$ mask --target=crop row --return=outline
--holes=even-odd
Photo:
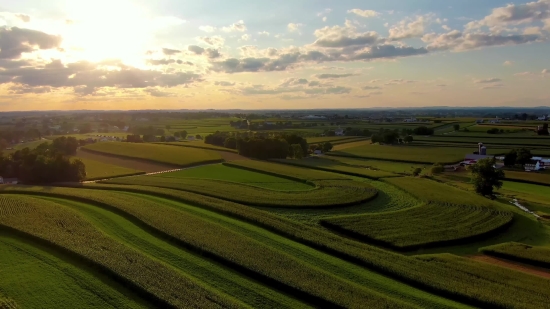
[[[219,154],[215,151],[206,150],[194,148],[175,147],[166,145],[142,143],[108,142],[89,144],[81,149],[87,151],[96,153],[143,160],[160,163],[184,167],[207,163],[222,162],[223,160]]]
[[[277,191],[230,182],[216,180],[154,177],[133,177],[129,178],[112,179],[104,182],[110,184],[140,185],[175,189],[223,199],[248,205],[272,207],[314,208],[323,207],[334,207],[358,204],[373,199],[377,193],[376,189],[366,184],[349,180],[323,180],[315,181],[317,188],[306,191]]]
[[[15,309],[19,308],[16,302],[11,299],[2,297],[0,295],[0,309]]]
[[[306,180],[310,181],[317,180],[349,179],[349,177],[332,173],[328,173],[307,168],[293,166],[276,163],[252,160],[244,160],[240,161],[235,161],[223,164],[232,167],[246,169],[261,173],[269,174],[280,177],[286,177],[293,180],[303,181]]]
[[[511,283],[508,278],[501,276],[501,267],[472,262],[456,267],[450,263],[442,263],[435,259],[420,259],[390,252],[379,248],[355,241],[299,223],[259,210],[230,202],[175,190],[134,186],[97,185],[92,184],[85,187],[106,190],[122,190],[160,196],[196,205],[252,223],[304,244],[367,268],[372,269],[391,277],[442,296],[480,307],[517,308],[544,308],[550,301],[550,281],[523,273],[511,271],[509,275],[514,277],[515,282]]]
[[[359,240],[378,244],[400,250],[413,250],[435,246],[448,245],[469,240],[500,230],[512,222],[513,217],[512,213],[495,211],[484,207],[476,207],[445,205],[432,203],[418,207],[410,208],[398,211],[372,214],[336,217],[322,220],[321,224],[326,227],[351,236]]]
[[[481,248],[480,251],[485,254],[516,261],[536,266],[550,268],[550,248],[532,246],[524,244],[512,242],[506,243]]]
[[[190,279],[180,275],[161,263],[152,260],[134,250],[114,241],[99,231],[91,224],[75,213],[55,203],[23,196],[0,196],[0,207],[17,204],[23,206],[27,211],[12,215],[4,215],[0,217],[0,226],[6,227],[43,240],[55,247],[63,248],[66,252],[78,255],[84,260],[94,265],[99,266],[102,271],[110,274],[136,290],[141,294],[147,295],[150,301],[165,307],[239,307],[237,303],[219,295],[200,286]]]
[[[270,248],[246,236],[194,215],[177,209],[126,195],[122,195],[111,192],[69,188],[53,188],[47,194],[68,198],[75,198],[84,201],[93,202],[108,208],[123,212],[132,217],[163,233],[186,248],[199,252],[204,256],[217,260],[236,270],[255,276],[260,281],[276,286],[282,286],[299,296],[301,300],[308,300],[317,305],[333,306],[337,305],[347,307],[391,308],[410,307],[403,303],[387,298],[382,295],[360,286],[341,279],[293,258],[281,251]]]

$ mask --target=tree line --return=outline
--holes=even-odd
[[[0,154],[0,175],[5,178],[17,178],[20,182],[28,184],[38,184],[58,182],[81,182],[86,176],[86,168],[84,163],[78,159],[71,159],[71,156],[75,155],[77,148],[82,143],[73,137],[60,137],[55,139],[50,143],[44,142],[34,149],[25,148],[7,156]]]

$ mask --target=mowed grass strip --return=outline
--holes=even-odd
[[[372,170],[369,168],[340,164],[337,162],[332,160],[321,158],[315,157],[297,160],[289,159],[279,159],[274,161],[279,163],[310,168],[325,171],[339,173],[347,175],[370,178],[376,180],[380,178],[387,177],[395,177],[400,176],[395,174],[387,172],[375,170]]]
[[[219,180],[237,183],[279,191],[303,191],[315,189],[313,185],[309,185],[301,181],[297,181],[266,174],[232,167],[221,164],[216,164],[173,172],[153,175],[153,177],[165,178],[188,179],[194,178],[201,179],[208,179]]]
[[[114,192],[67,188],[50,188],[48,193],[35,191],[30,188],[26,190],[20,190],[24,187],[12,187],[21,192],[32,193],[49,194],[61,197],[92,201],[128,214],[177,241],[186,247],[201,253],[206,256],[224,262],[241,271],[247,271],[266,283],[270,282],[275,286],[286,286],[286,289],[298,296],[301,300],[308,301],[319,306],[340,306],[354,308],[407,308],[412,307],[397,300],[389,299],[378,293],[338,278],[324,271],[292,258],[280,250],[274,250],[245,236],[191,214],[182,212],[166,206],[149,202],[145,203],[140,199],[133,198],[126,195],[118,195]],[[163,282],[173,284],[170,279],[165,278]]]
[[[484,254],[516,261],[540,267],[550,268],[550,248],[544,247],[533,246],[525,244],[513,242],[505,243],[481,248],[480,251]]]
[[[513,219],[513,213],[494,211],[485,207],[444,205],[433,203],[426,205],[407,209],[399,211],[374,214],[338,217],[324,220],[320,223],[326,227],[351,236],[359,240],[373,243],[399,250],[411,250],[462,243],[470,239],[477,239],[482,236],[496,231],[507,226]]]
[[[106,275],[83,263],[77,258],[73,259],[50,246],[2,231],[0,235],[0,261],[2,277],[0,281],[0,290],[8,299],[4,306],[10,303],[18,308],[42,308],[46,309],[73,308],[150,308],[152,304],[145,302],[134,292],[126,288]],[[6,309],[0,303],[0,308]]]
[[[93,160],[82,158],[75,158],[81,160],[85,164],[86,168],[86,176],[85,180],[91,181],[92,180],[96,180],[110,178],[128,176],[144,174],[145,172],[133,169],[126,168],[110,164],[100,162]]]
[[[307,308],[306,304],[285,294],[278,292],[259,282],[255,281],[211,260],[207,259],[203,256],[184,249],[150,233],[121,215],[98,206],[68,199],[43,196],[39,196],[40,199],[52,201],[71,208],[81,214],[99,229],[116,240],[135,248],[153,258],[159,260],[223,293],[232,297],[254,308]],[[163,200],[165,204],[169,200]]]
[[[478,307],[493,307],[542,308],[550,302],[550,298],[548,286],[549,281],[535,276],[520,276],[518,283],[511,285],[508,278],[500,277],[479,267],[479,263],[471,263],[458,268],[451,265],[440,263],[433,259],[420,259],[390,252],[376,247],[352,240],[263,211],[223,200],[175,190],[137,186],[125,186],[90,184],[84,187],[105,190],[120,190],[155,195],[198,205],[217,212],[244,220],[316,249],[330,254],[356,264],[379,272],[388,276],[441,296]],[[29,188],[33,191],[48,191],[48,188]],[[532,288],[528,289],[522,288],[523,281]],[[9,187],[4,188],[12,191],[15,187]]]
[[[85,260],[98,266],[104,272],[109,273],[159,306],[166,307],[206,307],[210,308],[227,307],[239,307],[238,303],[199,286],[196,282],[180,275],[161,263],[152,260],[134,250],[114,241],[99,231],[90,223],[73,211],[58,204],[21,195],[15,196],[0,196],[0,207],[2,211],[0,218],[0,225],[36,237],[57,247],[64,248],[67,252],[81,256]]]
[[[84,150],[104,154],[130,158],[140,159],[155,162],[174,165],[175,166],[186,167],[201,164],[220,162],[223,161],[221,157],[217,152],[208,150],[185,147],[175,147],[166,145],[142,143],[110,142],[103,142],[88,145],[81,148]]]
[[[149,186],[175,189],[223,199],[252,206],[302,208],[316,208],[339,207],[358,204],[368,201],[376,197],[377,190],[367,184],[346,180],[328,180],[316,181],[317,188],[305,191],[277,191],[248,185],[216,180],[202,179],[170,178],[143,176],[145,177],[133,177],[107,180],[101,183]]]
[[[436,163],[455,163],[463,160],[466,154],[471,154],[477,147],[439,147],[419,146],[397,145],[383,145],[373,144],[371,145],[366,145],[330,152],[329,155],[336,156],[353,157],[371,159],[378,159],[425,164]],[[504,153],[507,151],[487,149],[490,154]]]

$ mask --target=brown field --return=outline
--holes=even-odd
[[[519,263],[497,258],[485,255],[476,255],[469,258],[481,262],[488,263],[506,268],[508,268],[523,272],[550,279],[550,271],[543,268],[534,267]]]

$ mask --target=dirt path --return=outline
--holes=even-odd
[[[527,273],[546,278],[550,279],[550,271],[543,268],[540,268],[523,264],[506,260],[493,257],[485,255],[477,255],[469,257],[474,260],[499,266],[516,270]]]
[[[93,153],[85,151],[78,149],[76,156],[82,158],[96,161],[107,164],[110,164],[145,172],[148,173],[171,170],[179,167],[177,166],[166,164],[152,162],[136,159],[123,158],[115,156]]]

